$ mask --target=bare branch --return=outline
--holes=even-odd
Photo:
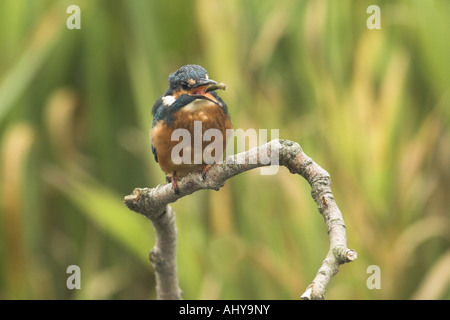
[[[152,221],[156,232],[156,242],[154,248],[150,251],[149,258],[155,271],[156,281],[157,286],[156,291],[158,300],[181,300],[181,290],[179,289],[178,282],[176,260],[176,242],[177,232],[175,220],[175,212],[169,205],[163,206],[152,205],[153,201],[147,201],[153,189],[135,189],[132,195],[126,196],[124,200],[125,204],[133,211],[143,214]],[[142,193],[147,196],[141,197]]]
[[[181,295],[177,283],[175,253],[176,243],[176,230],[173,210],[167,205],[185,196],[202,189],[210,189],[219,190],[224,184],[226,180],[240,173],[256,168],[271,165],[257,155],[264,155],[268,158],[276,155],[280,165],[287,167],[291,173],[299,174],[306,179],[311,186],[311,194],[318,206],[318,210],[324,218],[328,231],[330,243],[330,248],[326,257],[319,269],[315,278],[301,297],[303,299],[323,299],[326,288],[330,280],[337,272],[341,264],[355,260],[357,256],[355,251],[347,248],[346,232],[343,217],[335,201],[330,187],[331,181],[329,174],[304,153],[299,144],[286,140],[272,140],[264,145],[236,155],[227,157],[224,163],[213,165],[208,172],[208,178],[204,181],[200,174],[192,174],[185,177],[178,183],[180,194],[175,194],[172,189],[171,184],[159,185],[153,189],[143,188],[138,188],[134,190],[132,195],[125,197],[124,201],[128,208],[144,215],[152,221],[156,230],[156,245],[151,254],[151,258],[157,276],[157,283],[158,299],[180,299]],[[170,261],[170,263],[158,265],[159,261]],[[157,253],[159,258],[152,258]]]

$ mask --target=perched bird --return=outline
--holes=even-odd
[[[225,89],[226,85],[210,79],[206,70],[198,65],[186,65],[169,75],[169,90],[155,102],[152,110],[153,121],[150,133],[152,149],[155,159],[166,176],[167,181],[172,183],[172,187],[175,193],[179,194],[177,181],[191,173],[201,170],[203,179],[206,179],[206,174],[211,166],[203,161],[194,164],[195,152],[202,152],[210,142],[202,140],[201,150],[194,148],[194,121],[201,121],[202,137],[207,129],[218,129],[222,133],[223,143],[222,149],[214,151],[223,153],[226,147],[227,135],[227,129],[231,129],[232,125],[227,107],[215,90],[220,89]],[[180,141],[171,137],[175,129],[186,129],[192,138],[190,148],[186,150],[190,151],[190,163],[178,163],[172,159],[172,150]]]

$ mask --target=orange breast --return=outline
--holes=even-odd
[[[201,137],[198,132],[195,138],[202,139],[202,153],[207,146],[211,144],[211,141],[203,141],[205,131],[209,129],[218,129],[222,134],[222,151],[218,147],[210,154],[215,157],[222,157],[222,153],[225,151],[227,139],[226,130],[233,128],[228,115],[223,112],[222,108],[212,103],[203,103],[197,107],[193,106],[182,108],[174,114],[174,119],[169,127],[163,120],[159,122],[151,129],[151,135],[152,143],[155,147],[157,152],[158,161],[162,170],[168,175],[171,175],[175,170],[180,178],[190,173],[201,169],[205,162],[195,164],[193,159],[199,159],[199,155],[194,153],[194,121],[201,121]],[[190,154],[191,164],[182,163],[180,164],[174,164],[171,157],[173,148],[179,144],[181,140],[172,141],[172,132],[179,128],[186,129],[190,136],[190,150],[186,149]],[[215,152],[221,152],[217,155]]]

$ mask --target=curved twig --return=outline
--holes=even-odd
[[[156,273],[157,285],[157,294],[159,299],[181,299],[181,293],[177,281],[175,256],[176,244],[176,229],[173,209],[168,204],[196,191],[204,189],[220,189],[229,178],[246,171],[256,168],[271,165],[265,161],[257,155],[276,156],[280,164],[288,168],[291,173],[299,174],[306,179],[311,186],[311,194],[318,206],[319,211],[325,220],[330,240],[330,248],[313,281],[302,295],[301,299],[323,299],[326,288],[330,280],[337,272],[341,264],[355,260],[357,256],[356,251],[347,248],[346,232],[343,217],[335,201],[330,188],[331,180],[329,174],[304,153],[299,144],[288,140],[280,140],[276,139],[251,150],[227,157],[224,163],[213,165],[208,172],[208,178],[204,181],[200,174],[191,174],[179,181],[178,186],[180,191],[178,195],[173,192],[171,184],[161,185],[151,189],[147,188],[138,188],[134,190],[133,194],[125,197],[124,202],[129,209],[144,215],[152,221],[156,230],[156,244],[150,255]]]

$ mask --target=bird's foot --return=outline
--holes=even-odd
[[[172,183],[172,188],[177,196],[178,194],[179,196],[180,192],[178,185],[178,177],[176,173],[176,171],[174,171],[172,175],[171,181]],[[166,178],[167,180],[167,177]]]
[[[203,181],[207,180],[206,179],[206,176],[207,172],[211,169],[212,165],[210,164],[207,165],[202,168],[202,172],[201,173]]]

